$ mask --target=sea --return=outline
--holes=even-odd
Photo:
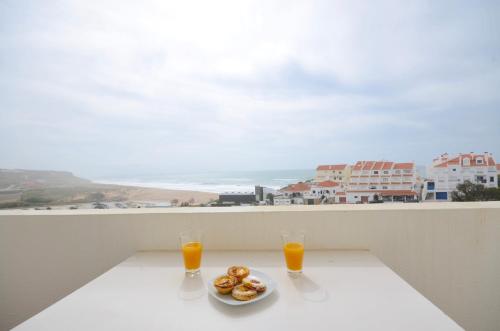
[[[185,190],[216,193],[233,192],[254,192],[254,186],[259,185],[275,189],[278,189],[299,181],[304,181],[313,178],[315,173],[314,169],[297,169],[293,170],[270,170],[248,171],[237,171],[186,173],[140,174],[142,175],[122,175],[114,177],[102,177],[92,178],[96,182],[101,183],[148,187],[178,190]]]

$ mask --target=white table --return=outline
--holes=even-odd
[[[201,277],[192,279],[185,277],[179,252],[140,252],[15,328],[16,331],[27,330],[159,330],[163,331],[174,330],[259,330],[305,330],[462,330],[458,325],[371,254],[367,251],[306,251],[303,277],[295,279],[289,277],[284,267],[282,253],[275,251],[209,251],[204,253]],[[225,272],[226,268],[233,264],[244,264],[267,273],[278,283],[277,291],[263,301],[243,306],[227,306],[208,295],[206,285],[209,279]]]

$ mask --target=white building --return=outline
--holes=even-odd
[[[340,201],[343,196],[345,199],[345,189],[344,185],[338,182],[328,180],[326,181],[317,182],[312,184],[309,194],[306,198],[310,198],[317,199],[319,203],[345,203],[345,201]]]
[[[279,190],[282,196],[290,199],[292,204],[305,204],[305,197],[309,197],[311,189],[311,184],[302,182],[300,182],[295,184],[291,184]]]
[[[451,157],[446,153],[441,155],[433,160],[433,164],[429,168],[427,172],[427,179],[424,184],[423,195],[425,201],[447,201],[451,200],[451,192],[456,190],[457,185],[462,183],[467,180],[473,183],[482,184],[486,187],[498,187],[497,170],[495,161],[490,153],[486,152],[483,154],[474,154],[476,153],[461,154]]]
[[[314,181],[317,182],[332,181],[340,183],[346,185],[348,184],[351,172],[351,166],[346,164],[335,164],[333,165],[319,165],[316,169],[316,175]]]
[[[292,203],[292,199],[283,195],[276,195],[278,196],[274,196],[273,201],[274,199],[274,205],[291,205]]]
[[[396,201],[418,201],[419,186],[417,182],[417,173],[415,163],[411,162],[399,163],[384,161],[358,161],[352,168],[348,190],[346,192],[347,203],[367,203],[378,199],[389,202]]]

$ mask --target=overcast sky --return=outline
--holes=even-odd
[[[359,159],[413,160],[422,165],[429,164],[434,156],[443,152],[493,152],[500,162],[500,1],[233,1],[89,1],[0,1],[0,168],[59,169],[89,176],[128,172],[180,172],[239,169],[243,170],[311,168],[323,163],[352,162]]]

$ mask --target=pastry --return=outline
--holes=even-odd
[[[245,278],[248,277],[250,273],[250,271],[247,267],[243,266],[230,266],[227,272],[228,275],[236,277],[238,279],[238,283],[240,283],[244,277]]]
[[[224,276],[217,277],[214,281],[214,286],[220,294],[227,294],[231,293],[231,292],[238,282],[237,278],[233,276],[227,275],[222,275]]]
[[[251,289],[256,291],[259,293],[261,293],[265,291],[266,289],[266,285],[259,279],[255,277],[251,276],[250,276],[248,277],[247,277],[242,280],[242,284],[249,289]]]
[[[233,288],[232,292],[232,296],[237,300],[242,301],[248,301],[254,299],[257,295],[257,291],[250,289],[241,284]]]

